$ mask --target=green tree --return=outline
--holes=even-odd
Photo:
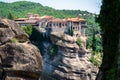
[[[97,43],[99,43],[99,41],[96,40],[97,38],[96,35],[100,35],[100,27],[99,27],[98,23],[93,23],[93,24],[91,23],[92,25],[89,25],[89,26],[87,30],[89,31],[89,33],[87,33],[89,38],[87,39],[87,48],[92,48],[93,51],[97,51],[96,47],[97,48],[96,46],[98,46]],[[99,46],[100,46],[100,45]],[[101,47],[102,47],[102,46]]]
[[[96,40],[95,36],[96,34],[94,29],[93,28],[92,40],[92,50],[95,51],[96,51]]]
[[[48,54],[49,54],[51,59],[53,59],[55,55],[56,57],[58,50],[58,46],[57,45],[53,45],[51,49],[49,50]]]
[[[73,29],[71,28],[69,28],[69,33],[72,37],[74,34]]]
[[[102,40],[101,35],[97,35],[95,36],[96,40],[96,52],[98,52],[102,53],[103,48],[102,47]]]
[[[100,35],[95,35],[95,46],[94,44],[95,48],[95,53],[96,52],[100,53],[98,52],[102,53],[103,48],[102,47],[102,39]],[[93,44],[94,40],[93,42],[93,37],[92,36],[88,36],[87,41],[87,46],[86,44],[87,48],[88,49],[92,49],[93,50],[92,47],[94,43]],[[94,52],[94,51],[93,51],[93,52]]]
[[[120,74],[120,72],[119,72],[120,70],[118,72],[118,59],[120,55],[120,53],[118,47],[119,42],[120,28],[120,1],[118,0],[103,0],[102,3],[101,10],[99,15],[97,19],[97,20],[100,24],[102,30],[103,46],[103,57],[102,64],[101,66],[98,74],[96,80],[118,80],[118,74]]]
[[[12,13],[10,11],[8,14],[8,19],[14,20],[14,17]]]
[[[92,37],[88,36],[86,42],[88,43],[86,45],[87,49],[91,49],[92,47]]]
[[[32,33],[32,26],[30,25],[25,25],[27,26],[22,26],[22,29],[30,36]]]
[[[43,35],[43,34],[38,31],[39,30],[34,27],[33,28],[32,30],[32,34],[31,34],[29,39],[30,39],[31,42],[38,47],[41,53],[41,55],[44,55],[44,49],[43,42],[47,40]]]
[[[78,46],[81,46],[81,39],[79,38],[78,37],[76,42]]]

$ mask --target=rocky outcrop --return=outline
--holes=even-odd
[[[55,78],[57,79],[55,80],[95,80],[97,74],[98,68],[91,63],[89,59],[90,59],[91,55],[91,54],[86,52],[86,51],[83,47],[79,47],[76,43],[76,39],[75,38],[68,35],[62,34],[64,35],[58,34],[51,34],[51,40],[52,44],[57,45],[58,47],[57,57],[56,55],[52,60],[48,58],[49,59],[44,59],[44,63],[47,63],[47,66],[46,65],[46,64],[43,66],[47,68],[47,71],[45,71],[49,73]],[[48,65],[50,66],[49,68],[47,67]]]
[[[9,41],[13,38],[15,37],[19,39],[18,40],[21,42],[23,42],[27,41],[28,37],[26,33],[21,30],[18,24],[13,21],[8,20],[4,19],[0,19],[0,44],[3,44]],[[22,36],[22,37],[21,38],[21,36]]]
[[[40,76],[42,69],[42,58],[40,54],[40,52],[35,46],[30,43],[28,39],[28,35],[24,32],[22,30],[19,26],[18,24],[13,21],[5,19],[0,19],[0,61],[1,59],[0,64],[0,73],[2,73],[2,75],[0,76],[6,75],[6,80],[37,80],[41,77]]]

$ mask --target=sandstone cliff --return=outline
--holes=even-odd
[[[52,43],[52,45],[57,45],[58,49],[57,53],[54,53],[57,55],[53,57],[55,58],[50,59],[48,54],[49,54],[49,51],[47,50],[50,50],[51,44],[47,43],[44,43],[45,48],[44,48],[45,50],[43,51],[46,51],[46,55],[44,55],[44,72],[46,72],[50,74],[57,80],[95,80],[97,74],[98,68],[91,63],[89,59],[91,56],[91,54],[86,52],[86,49],[83,47],[79,47],[76,42],[76,38],[72,37],[68,35],[59,33],[54,33],[56,34],[51,34],[50,38]]]
[[[42,68],[42,58],[38,49],[33,45],[29,42],[28,37],[26,33],[22,31],[18,24],[13,21],[5,19],[0,19],[0,73],[2,73],[2,74],[0,74],[1,77],[3,74],[3,69],[4,69],[4,73],[7,77],[6,76],[6,80],[38,80],[40,77],[41,72]]]

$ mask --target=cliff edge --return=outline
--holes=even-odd
[[[47,49],[43,51],[47,51],[49,52],[45,52],[50,55],[46,56],[45,54],[43,58],[44,62],[44,67],[43,71],[48,73],[52,76],[57,80],[95,80],[98,70],[98,68],[90,62],[91,53],[88,53],[86,49],[84,48],[86,47],[83,47],[84,42],[81,38],[81,45],[80,47],[77,43],[77,38],[68,35],[63,33],[64,34],[60,33],[52,33],[50,37],[50,39],[51,43],[52,44],[44,43],[45,46],[48,46],[43,49]],[[54,45],[56,45],[55,47],[51,47],[51,44]],[[50,51],[48,51],[49,49]],[[52,55],[52,59],[51,57]]]
[[[18,24],[13,21],[6,19],[0,19],[0,77],[3,78],[5,77],[3,76],[6,76],[6,80],[37,80],[41,77],[40,76],[42,69],[42,58],[40,54],[40,51],[36,48],[38,47],[36,47],[29,42],[27,34],[24,32],[22,30],[19,26]]]

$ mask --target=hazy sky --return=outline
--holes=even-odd
[[[75,9],[79,10],[77,9],[82,10],[86,10],[93,13],[99,13],[101,2],[101,0],[0,0],[1,1],[7,2],[22,1],[29,1],[41,3],[42,5],[51,7],[57,9],[74,9],[75,11]]]

